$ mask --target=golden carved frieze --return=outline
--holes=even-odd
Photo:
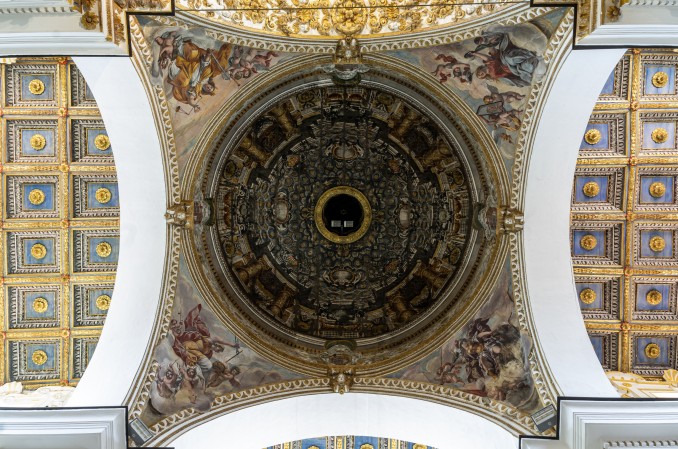
[[[396,35],[449,26],[484,17],[508,7],[510,3],[506,1],[493,2],[478,0],[459,5],[442,3],[430,0],[426,2],[415,2],[410,0],[210,0],[177,0],[177,9],[187,11],[210,21],[278,35],[303,37],[346,36],[373,36]]]

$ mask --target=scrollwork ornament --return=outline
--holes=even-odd
[[[99,16],[93,12],[89,11],[84,13],[81,17],[80,23],[84,29],[89,30],[94,30],[97,28],[100,21]]]

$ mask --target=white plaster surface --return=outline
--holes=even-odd
[[[390,396],[356,393],[349,393],[344,395],[330,394],[299,397],[281,400],[234,412],[196,427],[167,445],[180,449],[208,448],[219,449],[259,449],[275,444],[307,438],[335,435],[358,435],[394,438],[444,449],[509,449],[517,447],[517,439],[499,426],[471,413],[422,400]]]
[[[528,294],[536,327],[536,336],[545,354],[547,362],[559,385],[562,396],[619,396],[605,375],[588,338],[578,304],[572,272],[569,237],[571,193],[578,151],[588,120],[601,89],[613,68],[624,53],[624,49],[578,50],[570,53],[557,76],[541,117],[529,164],[525,208],[524,239]]]
[[[116,164],[121,208],[120,215],[121,240],[117,274],[111,306],[96,350],[82,379],[68,403],[69,406],[121,405],[132,383],[145,353],[158,306],[164,266],[166,239],[166,226],[164,215],[166,208],[166,198],[160,146],[150,106],[141,82],[129,58],[107,58],[93,57],[74,59],[89,85],[100,108],[111,143]]]

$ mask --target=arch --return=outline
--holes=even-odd
[[[529,163],[525,201],[525,224],[524,228],[525,264],[529,301],[535,325],[535,337],[542,350],[553,377],[559,385],[559,394],[571,396],[618,396],[606,377],[589,341],[577,302],[571,264],[569,234],[571,192],[578,150],[587,122],[603,84],[626,49],[596,50],[595,55],[585,50],[574,51],[569,54],[556,77],[540,120]]]
[[[221,447],[235,447],[243,449],[258,449],[288,441],[331,435],[359,435],[387,437],[424,444],[441,449],[463,448],[468,449],[505,449],[517,447],[517,438],[499,426],[471,413],[423,400],[402,397],[357,393],[350,393],[345,395],[327,394],[289,398],[239,410],[203,424],[182,435],[170,443],[175,449],[187,449],[199,447],[215,447],[215,442]]]
[[[165,255],[166,224],[163,217],[166,210],[166,201],[161,150],[151,109],[144,89],[130,58],[74,58],[98,103],[113,147],[120,194],[120,251],[113,298],[97,349],[67,406],[119,405],[123,402],[141,364],[152,332],[162,284]]]

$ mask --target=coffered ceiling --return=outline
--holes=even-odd
[[[0,130],[2,226],[0,245],[4,256],[1,261],[0,320],[3,359],[0,365],[1,382],[19,381],[29,388],[50,385],[75,385],[82,376],[95,349],[112,298],[119,244],[119,197],[112,148],[96,103],[83,78],[73,63],[67,58],[23,59],[0,65],[2,84],[0,98]]]
[[[603,88],[581,142],[572,196],[571,219],[571,247],[579,303],[591,341],[603,367],[607,370],[630,372],[648,377],[661,376],[664,370],[678,366],[676,341],[678,337],[678,194],[678,147],[676,137],[678,118],[678,95],[676,73],[678,66],[678,55],[670,50],[631,50],[621,59]]]

